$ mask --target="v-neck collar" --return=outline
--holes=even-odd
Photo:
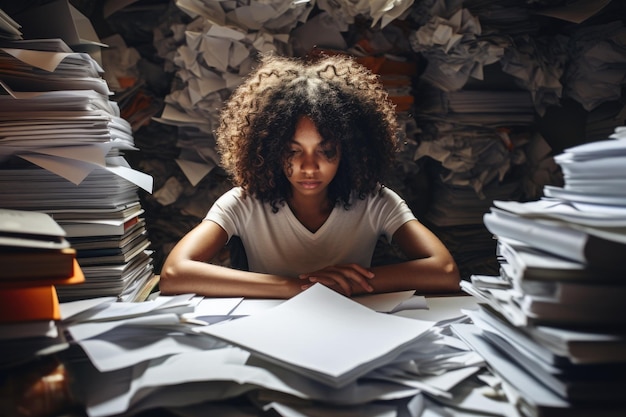
[[[332,219],[336,215],[337,207],[336,205],[333,207],[329,215],[321,226],[314,232],[308,229],[296,216],[289,205],[285,204],[284,208],[286,211],[287,217],[290,223],[301,232],[304,236],[307,236],[313,240],[324,234],[326,229],[328,229]]]

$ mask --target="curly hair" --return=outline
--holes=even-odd
[[[220,115],[220,123],[216,131],[217,150],[220,154],[222,167],[229,173],[234,185],[242,187],[244,192],[272,205],[275,212],[291,195],[291,188],[283,169],[288,158],[289,142],[293,139],[298,120],[304,115],[313,121],[324,141],[341,150],[341,158],[336,176],[329,185],[328,196],[332,204],[342,203],[346,209],[350,207],[350,199],[353,193],[361,199],[378,189],[391,166],[397,149],[398,131],[395,109],[377,76],[350,57],[342,55],[325,56],[309,61],[272,55],[261,57],[260,64],[233,93],[225,104]]]

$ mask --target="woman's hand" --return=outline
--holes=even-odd
[[[308,280],[307,284],[302,285],[303,290],[308,288],[315,283],[320,283],[346,296],[350,296],[357,290],[363,289],[366,292],[372,292],[373,288],[368,281],[374,277],[373,272],[357,264],[347,264],[345,265],[337,265],[329,266],[314,272],[302,274],[298,277],[302,280]]]

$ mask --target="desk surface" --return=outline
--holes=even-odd
[[[395,313],[395,315],[422,320],[440,322],[454,319],[463,316],[462,310],[469,309],[476,309],[478,305],[474,297],[466,295],[460,295],[458,296],[427,296],[426,298],[428,309],[403,310]]]

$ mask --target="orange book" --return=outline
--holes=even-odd
[[[0,323],[10,323],[41,320],[60,320],[60,308],[56,290],[53,285],[46,285],[45,286],[18,288],[6,288],[0,289]]]

